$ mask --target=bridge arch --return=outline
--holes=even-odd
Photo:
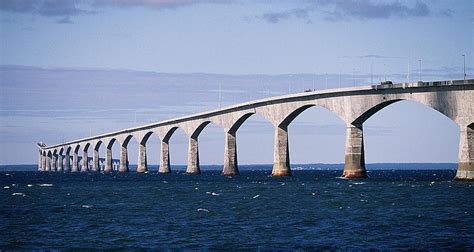
[[[188,144],[193,144],[194,138],[196,141],[199,137],[196,153],[188,153],[192,155],[197,155],[197,159],[198,165],[203,163],[208,164],[221,164],[222,160],[220,155],[216,155],[214,154],[221,152],[218,150],[222,150],[222,146],[224,146],[224,136],[227,135],[226,130],[220,125],[211,119],[204,121],[197,126],[190,139]],[[190,161],[192,162],[196,160],[188,160],[188,165]],[[193,147],[188,145],[188,152],[190,147]]]
[[[125,134],[119,137],[120,141],[122,142],[118,141],[120,144],[120,155],[119,172],[128,172],[130,171],[129,162],[129,144],[132,139],[136,139],[134,141],[138,143],[139,140],[132,134]]]
[[[409,163],[418,162],[451,162],[455,161],[458,153],[457,148],[459,136],[459,125],[451,118],[431,107],[412,99],[399,99],[387,101],[377,106],[378,111],[374,113],[366,120],[362,121],[364,125],[363,139],[365,148],[364,153],[367,161],[372,163],[403,162]],[[429,125],[424,121],[434,122]],[[407,110],[411,113],[406,114]],[[360,122],[356,121],[360,126]]]
[[[74,152],[75,154],[79,154],[79,149],[80,151],[81,145],[80,144],[76,144],[74,148]]]
[[[456,123],[456,120],[451,112],[446,111],[445,109],[441,109],[439,105],[433,105],[433,103],[418,99],[400,98],[395,98],[397,99],[383,100],[381,102],[374,105],[365,111],[351,122],[351,124],[357,125],[361,125],[362,124],[372,116],[383,109],[392,104],[402,101],[412,101],[424,106],[432,109],[438,112],[451,120]]]

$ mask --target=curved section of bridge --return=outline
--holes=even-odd
[[[161,141],[160,173],[171,173],[170,164],[169,141],[175,131],[180,127],[188,137],[188,153],[187,174],[200,174],[198,136],[209,123],[214,123],[223,129],[225,137],[223,176],[239,174],[237,158],[236,133],[242,124],[254,114],[259,114],[273,124],[275,130],[273,176],[291,176],[289,151],[288,126],[303,111],[313,106],[321,106],[334,113],[346,123],[346,136],[344,177],[353,178],[367,178],[364,155],[363,125],[366,120],[379,111],[389,105],[402,100],[412,100],[433,108],[458,124],[460,128],[459,162],[456,178],[474,180],[474,80],[446,81],[377,85],[352,88],[344,88],[301,93],[268,98],[240,104],[234,106],[127,129],[45,147],[39,149],[38,169],[42,171],[67,171],[76,172],[101,171],[99,147],[105,145],[103,172],[112,172],[116,166],[119,172],[129,172],[129,165],[127,147],[131,138],[135,138],[139,144],[139,151],[137,172],[148,172],[146,144],[151,135],[156,134]],[[118,162],[112,160],[112,147],[115,143],[120,146],[120,158]],[[87,152],[90,147],[93,151],[92,166],[89,170],[89,158]],[[82,149],[82,158],[79,157],[79,149]]]

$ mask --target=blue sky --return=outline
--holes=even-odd
[[[221,106],[289,92],[300,92],[304,89],[361,85],[370,84],[372,70],[375,82],[383,79],[406,81],[409,68],[411,81],[418,80],[421,59],[421,75],[423,80],[462,79],[464,53],[468,75],[474,71],[473,42],[474,5],[472,1],[342,1],[332,0],[310,1],[222,1],[80,0],[76,1],[26,0],[2,0],[0,4],[0,51],[1,105],[0,164],[36,163],[35,143],[40,139],[50,144],[169,118],[219,107],[218,94],[219,84],[223,90]],[[388,107],[365,123],[367,162],[456,162],[459,132],[455,124],[433,110],[411,102],[404,102]],[[303,113],[290,127],[290,149],[293,163],[323,162],[343,163],[344,124],[324,109],[313,108]],[[273,131],[269,123],[255,116],[239,132],[239,161],[243,163],[268,163],[272,161]],[[222,164],[223,134],[216,126],[209,126],[200,138],[202,163]],[[172,163],[186,163],[186,140],[183,132],[172,138]],[[150,144],[151,153],[158,153],[158,140]],[[149,155],[151,163],[157,163],[158,155]],[[133,164],[137,151],[132,150],[130,159]],[[262,146],[251,144],[258,137]]]

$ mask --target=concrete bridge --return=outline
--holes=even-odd
[[[273,176],[291,176],[288,135],[288,126],[303,111],[313,106],[321,106],[335,114],[346,123],[345,163],[343,176],[349,178],[367,178],[364,155],[363,125],[366,120],[379,111],[389,105],[402,100],[410,100],[418,102],[438,111],[458,124],[460,128],[459,158],[456,179],[474,179],[474,79],[467,80],[389,84],[306,92],[263,99],[236,105],[225,108],[127,129],[45,147],[39,149],[39,171],[54,171],[89,172],[88,150],[93,149],[92,172],[100,172],[99,146],[105,145],[105,165],[102,172],[109,172],[113,170],[112,153],[112,146],[117,143],[120,147],[119,172],[129,172],[127,146],[132,137],[139,142],[139,151],[137,172],[147,172],[147,140],[155,133],[161,141],[160,173],[170,173],[169,141],[176,129],[182,128],[189,139],[188,150],[187,174],[200,174],[198,138],[203,129],[211,122],[222,128],[225,136],[223,175],[226,176],[239,174],[237,158],[236,134],[240,126],[252,115],[259,114],[273,124],[275,130]],[[82,155],[81,163],[78,155]]]

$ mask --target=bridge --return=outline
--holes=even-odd
[[[139,144],[137,172],[148,172],[146,144],[151,135],[155,134],[161,140],[161,151],[159,173],[171,173],[169,141],[175,131],[180,127],[188,136],[188,157],[186,174],[200,174],[198,136],[209,123],[214,123],[222,128],[225,136],[224,157],[222,176],[239,175],[237,156],[236,134],[240,126],[252,115],[259,114],[274,125],[274,159],[272,176],[291,176],[288,134],[288,126],[303,111],[313,106],[320,106],[332,112],[346,123],[345,164],[342,176],[348,178],[367,178],[364,155],[363,124],[370,117],[387,106],[402,100],[411,100],[425,105],[438,111],[458,124],[460,128],[459,152],[456,179],[474,180],[474,79],[467,80],[451,80],[447,81],[388,84],[314,91],[268,98],[244,103],[220,109],[136,127],[39,148],[38,171],[54,171],[89,172],[89,163],[88,150],[93,149],[91,172],[109,172],[113,171],[112,146],[117,143],[120,147],[119,172],[129,172],[129,165],[127,147],[131,138],[135,138]],[[105,148],[105,164],[101,170],[99,148],[102,144]],[[80,161],[80,151],[82,149],[82,160]]]

